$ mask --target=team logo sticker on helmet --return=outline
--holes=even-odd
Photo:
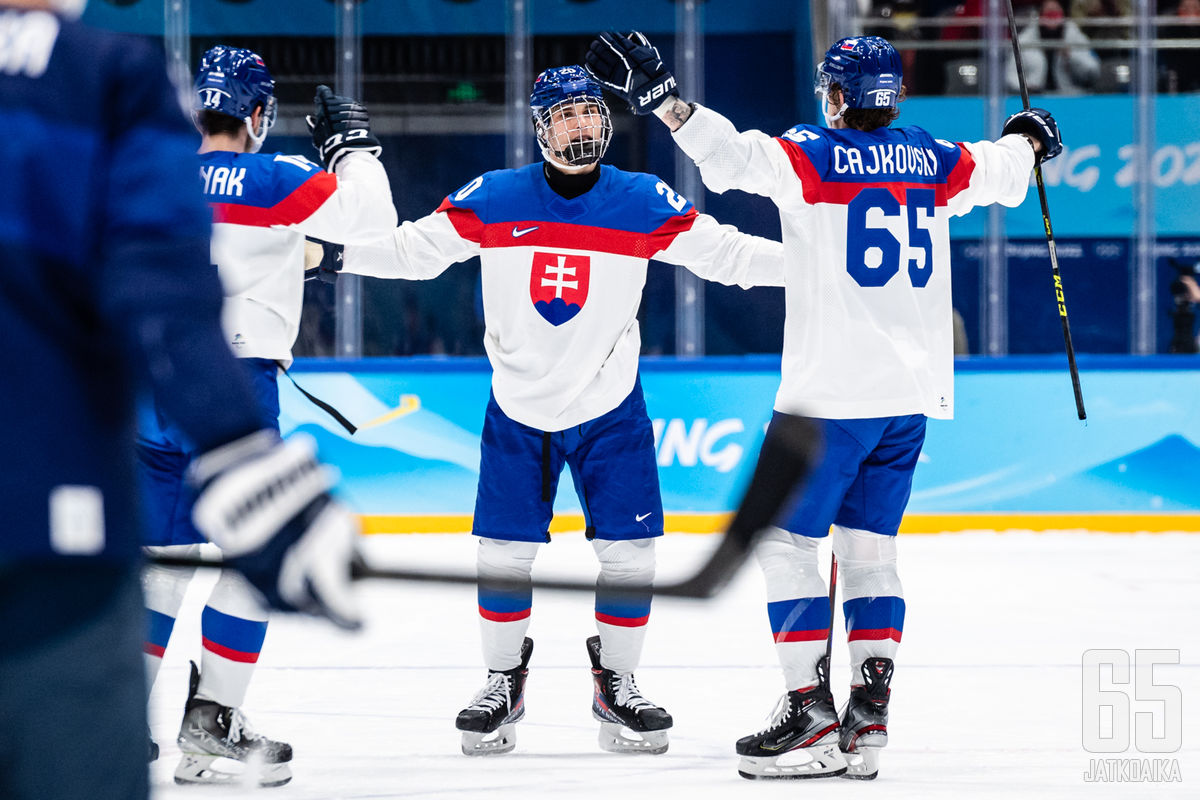
[[[587,299],[590,276],[590,255],[573,255],[534,251],[531,271],[530,296],[535,308],[541,316],[553,325],[558,326],[574,318],[582,309]]]
[[[899,100],[902,82],[902,65],[897,51],[886,39],[876,36],[843,38],[831,46],[818,66],[814,78],[814,91],[826,101],[830,88],[835,84],[839,85],[844,109],[894,108]],[[842,115],[828,110],[826,116],[828,124]]]

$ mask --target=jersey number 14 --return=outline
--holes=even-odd
[[[901,252],[916,250],[923,251],[923,257],[918,257],[915,253],[905,260],[911,284],[917,288],[925,288],[932,274],[932,238],[928,227],[921,227],[933,220],[935,206],[935,193],[933,189],[907,188],[903,207],[890,190],[877,187],[862,189],[848,205],[846,264],[850,276],[862,287],[882,287],[900,270]],[[888,228],[867,226],[867,216],[870,209],[879,209],[886,218],[905,214],[907,222],[907,242],[901,242]],[[870,259],[876,265],[868,265],[868,255],[873,248],[880,254]],[[925,212],[922,220],[921,209]]]

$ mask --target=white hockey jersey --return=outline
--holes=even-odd
[[[698,105],[690,119],[672,134],[681,148],[699,165],[705,186],[718,193],[734,188],[771,198],[779,208],[786,265],[786,314],[781,383],[774,406],[778,411],[824,418],[864,418],[918,414],[940,419],[953,417],[953,365],[949,219],[993,202],[1016,207],[1025,197],[1034,161],[1032,147],[1024,137],[1010,134],[995,142],[957,143],[936,139],[918,127],[884,128],[869,132],[801,125],[776,138],[757,131],[740,132],[723,116]]]
[[[481,260],[486,349],[493,368],[492,390],[499,406],[512,419],[542,431],[558,431],[593,419],[617,407],[634,386],[641,343],[637,315],[650,258],[684,266],[703,278],[744,286],[782,285],[783,259],[780,243],[747,235],[702,213],[656,177],[603,166],[596,186],[576,199],[563,199],[548,186],[541,162],[520,169],[486,172],[446,198],[434,213],[396,228],[389,240],[369,246],[347,246],[343,270],[375,277],[425,279],[436,277],[451,264],[479,255]]]
[[[380,161],[368,153],[352,153],[340,160],[335,176],[302,156],[214,151],[201,154],[203,189],[213,213],[212,257],[226,293],[221,323],[236,356],[278,360],[287,365],[291,363],[291,348],[298,333],[303,299],[305,235],[337,243],[372,241],[384,236],[398,224],[387,175]]]

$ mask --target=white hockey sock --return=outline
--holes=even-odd
[[[530,623],[532,599],[531,573],[540,543],[509,541],[480,537],[477,552],[478,597],[484,662],[489,670],[506,671],[519,666],[521,647]],[[500,580],[514,583],[517,587],[489,585],[489,580]]]
[[[202,613],[202,633],[201,676],[197,696],[214,701],[224,706],[239,707],[244,703],[246,692],[261,651],[267,628],[268,613],[256,593],[239,573],[225,569],[214,588]]]
[[[896,537],[834,525],[833,540],[843,592],[843,607],[847,631],[852,686],[864,685],[860,667],[867,658],[882,657],[894,660],[899,646],[905,613],[903,590],[896,567]]]
[[[769,617],[787,690],[807,689],[818,684],[817,665],[825,653],[830,620],[830,610],[827,587],[818,567],[819,539],[797,535],[774,526],[765,531],[756,549],[756,555],[765,577]]]
[[[148,564],[142,571],[142,581],[144,600],[148,613],[148,626],[144,647],[148,692],[153,688],[176,619],[190,581],[194,574],[194,569],[164,567]],[[146,554],[157,554],[183,557],[194,556],[199,553],[199,545],[145,547]]]
[[[618,673],[633,672],[640,662],[651,605],[653,580],[655,573],[655,539],[641,539],[637,540],[593,540],[592,544],[600,564],[595,605],[595,614],[601,642],[601,665]],[[614,594],[607,590],[618,588],[630,593]]]

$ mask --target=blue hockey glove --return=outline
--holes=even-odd
[[[317,88],[314,100],[314,113],[306,118],[314,146],[317,150],[323,163],[329,171],[333,172],[338,162],[347,152],[364,151],[379,157],[382,148],[380,142],[370,131],[369,115],[362,104],[348,97],[335,95],[329,87],[320,84]]]
[[[642,33],[634,31],[627,36],[616,32],[602,32],[591,44],[585,58],[585,66],[601,85],[626,102],[634,113],[641,115],[651,114],[667,97],[679,97],[675,78],[665,66],[658,51]]]
[[[274,431],[265,429],[198,456],[189,469],[188,479],[198,492],[192,516],[197,529],[217,545],[233,566],[244,574],[273,608],[322,616],[344,629],[357,629],[362,621],[350,590],[351,570],[359,527],[354,517],[331,498],[329,491],[336,479],[333,471],[316,461],[314,440],[302,434],[281,442]]]
[[[1007,119],[1002,129],[1002,135],[1015,133],[1028,135],[1038,140],[1042,147],[1042,152],[1036,157],[1040,161],[1052,159],[1062,152],[1063,145],[1057,124],[1048,110],[1037,108],[1032,108],[1014,114]]]

